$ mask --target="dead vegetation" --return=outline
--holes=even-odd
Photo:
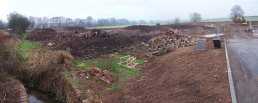
[[[41,49],[38,50],[29,54],[27,58],[27,64],[30,67],[25,69],[30,69],[28,70],[32,73],[28,73],[31,75],[35,73],[36,74],[52,69],[56,68],[58,65],[62,65],[69,62],[70,65],[74,64],[73,63],[73,57],[66,52],[62,51],[52,51]]]
[[[16,79],[14,78],[16,77],[13,77],[6,73],[1,72],[0,75],[0,103],[26,103],[28,100],[25,88],[24,87],[21,82]]]
[[[76,74],[79,78],[84,79],[98,79],[103,81],[109,84],[111,84],[115,82],[115,79],[113,74],[107,71],[103,71],[96,67],[93,68],[88,70],[86,70],[78,71]]]

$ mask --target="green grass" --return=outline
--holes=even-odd
[[[106,70],[115,74],[118,74],[119,76],[119,82],[125,81],[133,77],[141,76],[141,73],[139,69],[133,68],[129,68],[120,64],[119,65],[120,57],[122,56],[114,56],[111,58],[105,59],[101,59],[85,60],[77,60],[75,63],[75,64],[77,68],[86,69],[91,69],[93,67],[97,67],[102,70]],[[144,60],[138,59],[135,61],[140,65],[144,64]]]
[[[227,18],[220,18],[216,19],[212,19],[204,20],[201,22],[226,22],[233,21],[231,19]]]
[[[258,16],[247,16],[246,19],[248,21],[258,21]]]
[[[233,21],[229,18],[219,18],[217,19],[212,19],[204,20],[201,22],[229,22]],[[258,21],[258,16],[247,16],[244,18],[248,21]]]
[[[66,71],[62,73],[65,79],[71,84],[79,87],[80,85],[81,87],[81,82],[77,79],[75,77],[71,72]]]
[[[20,55],[25,58],[28,56],[28,55],[32,50],[37,48],[37,45],[34,43],[28,40],[22,40],[20,45],[19,46],[17,50]]]
[[[111,87],[111,92],[114,93],[118,91],[118,87],[117,89],[116,85],[113,84]]]

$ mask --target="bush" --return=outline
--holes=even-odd
[[[28,18],[20,14],[16,13],[12,13],[8,15],[8,25],[12,30],[14,32],[21,35],[24,33],[25,33],[26,29],[29,27],[30,23],[28,19],[26,19]]]

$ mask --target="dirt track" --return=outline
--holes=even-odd
[[[208,44],[208,51],[201,53],[196,52],[195,47],[182,48],[175,51],[167,54],[158,58],[154,58],[150,59],[150,63],[146,64],[142,69],[144,76],[136,78],[125,84],[120,86],[120,91],[114,94],[110,97],[106,98],[106,103],[230,103],[231,101],[227,76],[226,67],[225,52],[224,47],[221,49],[213,49],[211,41]]]

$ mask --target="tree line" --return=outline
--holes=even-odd
[[[114,18],[102,19],[94,19],[93,17],[89,16],[84,19],[79,18],[75,19],[68,18],[64,17],[54,17],[50,18],[46,17],[35,17],[31,16],[27,17],[15,12],[14,13],[10,13],[7,18],[8,18],[8,23],[4,23],[4,22],[0,20],[0,30],[2,30],[8,28],[12,29],[12,31],[18,34],[21,34],[25,32],[28,28],[32,29],[39,28],[43,29],[45,28],[64,27],[87,27],[104,26],[108,26],[127,25],[133,25],[142,24],[140,25],[149,24],[159,24],[159,21],[153,21],[147,22],[143,20],[137,21],[130,21],[126,19],[118,19]],[[245,21],[244,14],[244,12],[240,6],[236,5],[237,6],[232,7],[230,16],[233,22],[236,22],[241,21],[241,22]],[[190,21],[195,23],[196,22],[200,22],[202,19],[201,14],[195,12],[190,14]],[[173,23],[177,25],[180,21],[180,19],[176,17]]]
[[[45,28],[62,27],[87,27],[104,26],[110,26],[127,25],[145,24],[147,24],[147,22],[143,20],[137,21],[130,21],[126,19],[118,19],[114,18],[102,19],[94,19],[93,17],[89,16],[88,17],[84,19],[80,18],[74,19],[63,17],[54,17],[50,18],[44,17],[37,17],[29,16],[28,19],[30,21],[31,25],[28,27],[32,29],[37,28]]]

